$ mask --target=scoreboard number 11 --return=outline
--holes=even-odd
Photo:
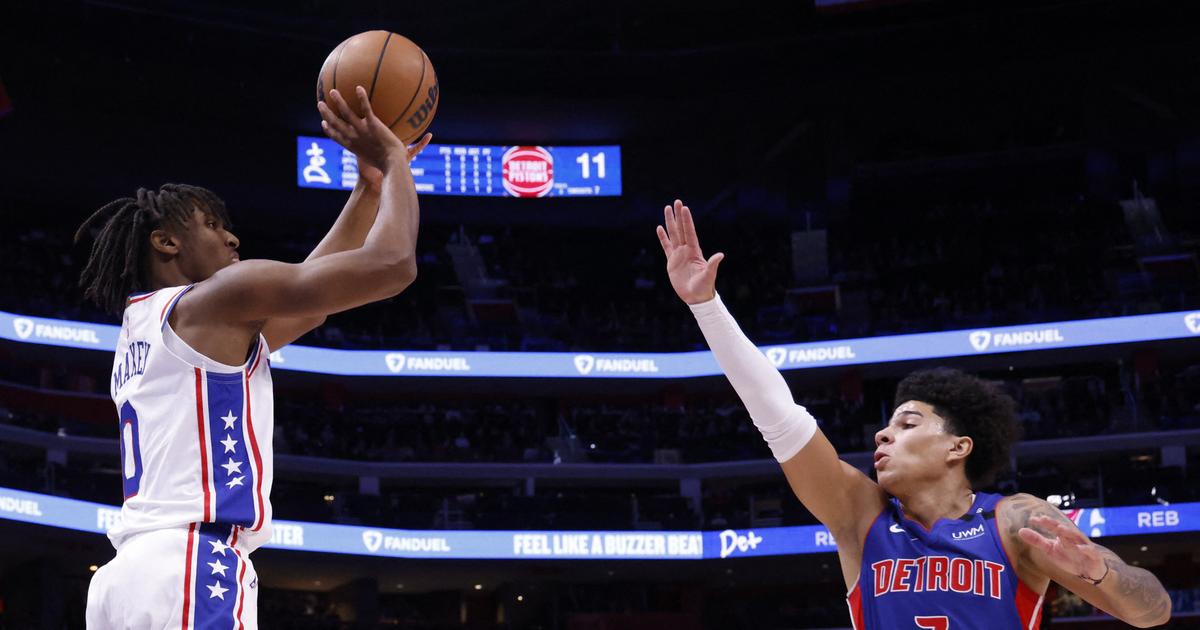
[[[593,156],[586,152],[581,154],[575,161],[582,166],[582,178],[586,179],[590,178],[590,164],[595,162],[597,174],[597,177],[602,179],[606,177],[605,166],[605,152],[600,152]]]

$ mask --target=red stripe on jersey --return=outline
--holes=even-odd
[[[157,289],[156,291],[134,298],[130,298],[127,303],[127,306],[143,301],[152,297],[157,293]]]
[[[250,369],[243,380],[244,386],[244,396],[246,408],[246,426],[253,454],[256,474],[256,488],[255,492],[257,507],[257,516],[251,531],[259,531],[263,525],[265,517],[264,501],[262,493],[263,469],[260,451],[253,426],[251,404],[250,379]]]
[[[191,522],[188,531],[188,539],[185,564],[184,599],[181,626],[182,630],[188,630],[190,618],[191,593],[191,581],[193,552],[196,524]]]
[[[864,630],[865,626],[863,619],[862,592],[861,585],[863,576],[860,567],[860,573],[853,588],[847,594],[847,602],[850,609],[852,623],[854,630]],[[873,519],[867,531],[873,529],[875,524],[887,511],[886,504]],[[864,537],[860,544],[860,558],[865,556],[866,537]]]
[[[1040,626],[1041,610],[1044,594],[1038,594],[1029,587],[1022,581],[1018,580],[1018,586],[1015,601],[1019,618],[1023,627],[1031,630]]]
[[[244,603],[245,587],[243,584],[246,570],[246,561],[236,546],[238,537],[239,527],[235,526],[232,529],[232,534],[229,545],[235,554],[241,564],[237,581],[237,585],[239,590],[238,603],[235,615],[238,630],[244,630],[244,625],[241,618]]]
[[[241,567],[239,572],[238,581],[239,592],[238,605],[235,617],[238,630],[244,630],[244,625],[241,618],[244,602],[245,591],[246,589],[243,584],[246,570],[246,561],[242,558],[240,552],[235,551],[241,563]]]
[[[166,315],[168,309],[184,291],[186,291],[191,285],[181,288],[171,299],[167,301],[160,313],[160,322],[162,322]]]
[[[263,352],[262,342],[260,341],[257,349],[255,361],[247,374],[247,378],[251,377],[258,366],[261,360]]]
[[[1025,584],[1020,575],[1016,574],[1018,585],[1014,600],[1019,618],[1024,628],[1031,629],[1040,626],[1041,610],[1044,595],[1044,591],[1040,594]],[[1015,565],[1011,560],[1011,555],[1008,550],[1004,535],[1001,533],[999,537],[1001,548],[1005,555],[1008,567],[1012,568],[1015,573]],[[1001,498],[993,509],[999,514],[1001,504],[1010,499],[1012,495]],[[999,521],[997,517],[997,527],[999,530]]]
[[[860,579],[856,582],[854,587],[847,596],[847,600],[850,611],[852,626],[853,630],[865,630],[865,625],[863,619],[862,592],[861,591],[861,574]]]
[[[209,467],[208,462],[207,443],[204,418],[205,414],[203,399],[203,376],[200,368],[194,368],[196,388],[196,405],[198,434],[201,458],[200,467],[203,495],[203,522],[210,522],[210,491],[208,483]]]

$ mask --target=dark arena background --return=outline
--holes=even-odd
[[[422,188],[418,280],[399,297],[341,314],[271,357],[276,389],[274,540],[255,554],[263,628],[783,629],[851,627],[834,540],[797,501],[746,411],[712,359],[693,318],[671,289],[655,233],[664,205],[679,197],[693,207],[706,253],[725,252],[717,287],[750,338],[764,350],[847,462],[870,472],[874,435],[890,418],[896,382],[915,368],[952,365],[998,384],[1017,401],[1023,436],[992,492],[1027,492],[1061,507],[1087,535],[1160,578],[1173,600],[1172,627],[1200,627],[1200,11],[1194,3],[1155,0],[947,1],[822,0],[763,6],[685,2],[226,2],[217,0],[13,2],[0,13],[0,629],[82,628],[89,578],[115,554],[104,534],[122,500],[119,425],[108,393],[118,321],[85,302],[77,281],[88,250],[71,242],[76,226],[106,201],[170,181],[211,187],[229,204],[243,257],[300,262],[341,211],[354,169],[322,135],[313,86],[324,58],[337,43],[359,31],[389,29],[417,41],[437,68],[441,94],[432,147],[413,165]],[[554,159],[555,184],[544,197],[514,198],[504,185],[503,152],[518,146]],[[1051,587],[1044,604],[1043,628],[1126,627],[1069,592]]]

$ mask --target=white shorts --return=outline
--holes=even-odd
[[[88,630],[257,630],[257,576],[247,551],[228,546],[237,542],[236,533],[230,526],[207,523],[190,525],[186,528],[158,530],[137,534],[121,543],[115,558],[97,571],[91,580],[87,601],[86,622]]]

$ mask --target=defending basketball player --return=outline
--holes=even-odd
[[[87,609],[87,628],[257,628],[257,578],[248,554],[271,538],[273,399],[269,355],[322,323],[327,315],[397,295],[415,280],[419,207],[409,163],[429,142],[428,133],[410,149],[372,113],[366,90],[358,86],[356,96],[366,116],[357,116],[337,91],[320,108],[326,133],[358,156],[362,178],[330,231],[306,260],[296,265],[268,260],[238,261],[238,240],[231,232],[224,202],[204,188],[170,184],[115,201],[98,210],[80,228],[76,240],[101,226],[80,282],[89,298],[123,317],[110,390],[120,416],[124,500],[119,524],[108,533],[118,553],[91,579]]]
[[[980,380],[955,370],[939,369],[913,373],[900,383],[891,421],[875,435],[877,483],[841,459],[805,408],[795,403],[781,374],[744,335],[715,292],[715,278],[723,253],[704,258],[689,209],[678,200],[664,209],[665,227],[657,227],[672,287],[693,312],[710,348],[779,462],[796,497],[835,535],[852,621],[857,630],[886,628],[956,630],[963,628],[1038,628],[1045,590],[1051,580],[1125,622],[1142,628],[1163,624],[1170,619],[1171,601],[1153,574],[1123,562],[1115,553],[1093,542],[1055,507],[1030,495],[999,496],[978,492],[1006,462],[1016,431],[1012,401]]]

